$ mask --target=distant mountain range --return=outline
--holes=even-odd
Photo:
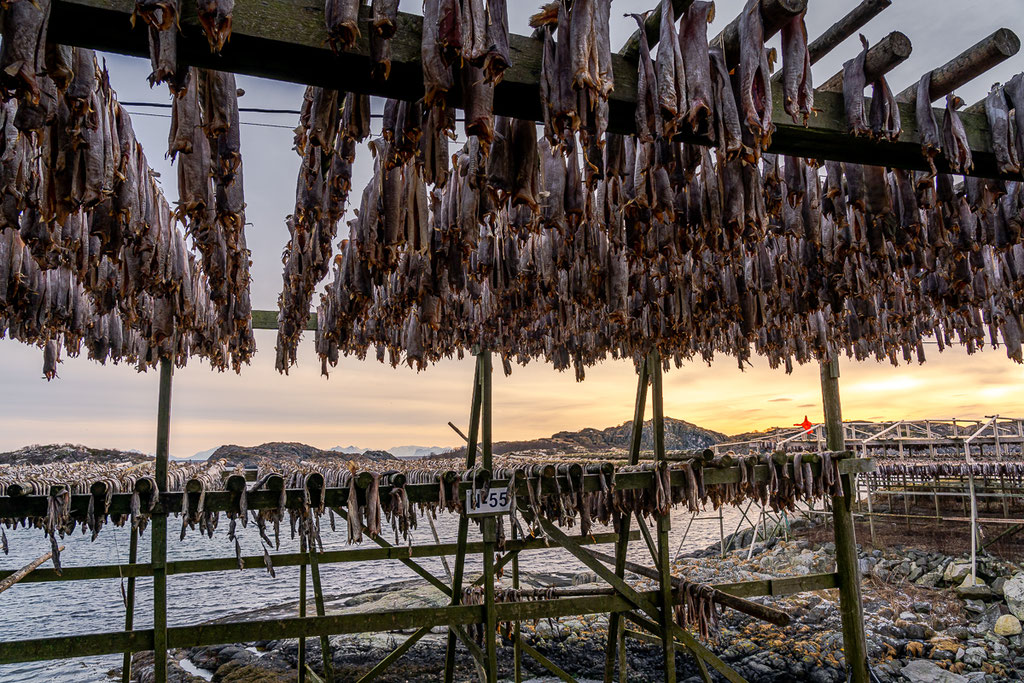
[[[452,447],[442,446],[423,446],[409,445],[407,446],[399,446],[386,449],[387,452],[399,458],[418,458],[448,452]],[[350,446],[336,446],[330,449],[332,451],[347,454],[362,454],[370,450],[352,445]]]
[[[422,457],[442,453],[464,454],[464,448],[453,450],[446,447],[433,447],[412,445],[395,447],[386,451],[370,450],[352,446],[339,446],[326,450],[296,442],[273,442],[252,446],[225,445],[198,452],[187,460],[196,461],[225,459],[234,464],[254,464],[260,461],[294,462],[343,457],[360,457],[376,460]],[[494,454],[518,452],[552,453],[559,452],[595,453],[627,450],[631,436],[632,424],[628,422],[604,429],[586,428],[576,431],[560,431],[550,437],[530,440],[495,442],[493,449]],[[154,456],[136,451],[121,451],[114,449],[99,449],[67,444],[27,446],[18,450],[0,454],[0,464],[38,464],[61,461],[70,462],[87,460],[144,462]],[[701,449],[727,440],[726,435],[681,420],[665,417],[667,450]],[[653,448],[652,423],[648,421],[644,424],[642,447],[646,450]]]

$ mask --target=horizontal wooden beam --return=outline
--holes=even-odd
[[[48,498],[44,496],[0,496],[0,518],[11,519],[46,516]],[[238,494],[230,491],[210,491],[205,494],[204,509],[213,512],[233,511]],[[652,472],[617,472],[615,476],[615,487],[622,490],[650,488],[652,481]],[[705,485],[737,483],[742,479],[738,467],[719,468],[706,467],[703,471]],[[258,490],[247,492],[247,505],[249,510],[276,509],[279,504],[279,491]],[[404,488],[411,503],[439,501],[439,484],[408,484]],[[869,472],[874,470],[874,460],[862,458],[846,458],[839,462],[840,472],[844,474]],[[570,484],[566,476],[533,479],[541,493],[552,494],[569,489]],[[163,492],[160,497],[159,507],[170,514],[182,512],[184,494],[180,492]],[[132,493],[113,494],[108,510],[111,515],[129,515]],[[330,507],[344,506],[348,499],[348,488],[326,488],[323,493],[325,504]],[[84,520],[92,496],[88,494],[71,495],[71,515]],[[299,510],[304,504],[304,492],[300,489],[288,489],[286,493],[286,507]],[[583,491],[594,492],[601,490],[600,475],[586,474],[582,476]],[[766,481],[769,477],[767,465],[754,466],[754,481]],[[685,474],[680,470],[673,470],[670,477],[674,486],[685,485]],[[472,488],[471,482],[459,482],[460,496]],[[494,488],[505,488],[509,482],[496,479],[489,484]],[[392,487],[383,485],[379,488],[381,499],[389,495]],[[814,463],[810,466],[817,472],[821,464]],[[520,500],[527,501],[526,494],[521,494]]]
[[[848,38],[852,36],[869,21],[891,5],[892,0],[864,0],[834,24],[820,36],[809,43],[808,48],[810,63],[814,64]]]
[[[230,643],[360,633],[408,630],[429,626],[460,626],[484,623],[483,605],[460,605],[454,606],[387,610],[361,613],[203,624],[168,628],[168,647],[185,648]],[[153,647],[153,629],[145,629],[128,632],[119,631],[71,637],[64,636],[0,642],[0,664],[5,664],[149,650]],[[621,596],[587,596],[540,601],[496,603],[495,608],[498,621],[526,621],[567,616],[630,611],[633,605]],[[641,594],[652,597],[656,592]]]
[[[252,310],[252,326],[254,330],[261,329],[278,330],[278,318],[279,312],[275,310]],[[305,330],[316,331],[316,313],[310,313],[304,328]]]
[[[933,102],[943,97],[1018,53],[1021,46],[1020,38],[1010,29],[1000,28],[942,66],[932,70],[929,97]],[[918,85],[916,81],[895,96],[899,102],[916,103]]]
[[[179,63],[250,75],[408,100],[418,99],[423,91],[420,54],[421,16],[400,12],[397,35],[391,40],[392,62],[391,77],[385,81],[370,78],[368,8],[363,9],[361,37],[352,51],[335,55],[328,46],[322,5],[312,5],[305,0],[267,0],[235,4],[232,37],[221,55],[211,54],[192,3],[183,3],[178,44]],[[833,99],[820,92],[814,102],[819,111],[806,128],[778,115],[770,152],[781,154],[923,170],[928,170],[917,141],[913,107],[900,112],[906,129],[898,141],[870,143],[847,134],[841,95]],[[131,28],[134,0],[54,0],[49,26],[51,41],[148,58],[148,41],[142,22]],[[495,114],[541,121],[539,88],[542,42],[528,36],[510,35],[511,65],[493,94]],[[612,54],[615,86],[609,100],[609,131],[623,133],[635,131],[636,61]],[[972,174],[984,177],[998,177],[985,116],[963,116],[975,164]],[[769,5],[784,13],[800,7],[802,0],[773,0]],[[783,112],[781,86],[772,89],[775,112]],[[726,45],[734,28],[731,24],[722,35]],[[452,91],[452,102],[461,102],[461,93]]]

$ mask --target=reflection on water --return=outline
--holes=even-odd
[[[124,629],[124,608],[119,579],[82,581],[20,584],[0,595],[3,640],[62,636]],[[298,567],[277,567],[274,579],[260,566],[245,570],[168,576],[168,623],[173,626],[198,623],[298,599]],[[0,666],[0,682],[23,683],[107,681],[107,672],[121,665],[121,655]],[[380,561],[322,565],[321,577],[326,595],[350,593],[417,577],[412,571],[395,559]],[[128,562],[129,529],[106,526],[94,543],[79,533],[63,540],[62,565],[66,567]],[[194,531],[178,543],[176,519],[169,519],[168,560],[233,556],[233,546],[228,540],[225,520],[210,539]],[[21,529],[7,532],[10,543],[10,556],[0,556],[1,569],[18,569],[50,550],[49,542],[40,529]],[[556,571],[561,573],[584,571],[584,566],[562,549],[524,551],[520,556],[520,569],[531,572]],[[686,537],[684,552],[719,541],[719,519],[715,517],[694,521]],[[135,628],[152,627],[152,580],[140,577],[137,581]],[[325,550],[347,549],[343,520],[338,520],[338,532],[331,532],[325,516],[322,536]],[[258,533],[252,524],[238,533],[243,555],[262,554]],[[440,514],[435,525],[441,542],[456,541],[457,516]],[[674,511],[670,538],[673,548],[679,544],[690,521],[690,514],[681,508]],[[649,553],[642,541],[631,544],[630,560],[650,565]],[[726,535],[732,532],[741,518],[739,511],[729,506],[723,514]],[[412,540],[423,545],[433,541],[429,525],[422,518]],[[298,552],[298,541],[290,539],[286,523],[282,525],[281,552]],[[418,561],[437,576],[445,576],[440,558],[423,558]],[[139,542],[139,562],[149,562],[149,530]],[[465,564],[470,573],[481,570],[480,556],[470,556]],[[478,534],[475,525],[470,525],[471,540]],[[595,533],[611,530],[595,525]]]

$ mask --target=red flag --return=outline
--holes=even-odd
[[[793,425],[795,426],[802,427],[805,432],[809,433],[813,430],[814,424],[810,422],[806,414],[802,423],[797,423]]]

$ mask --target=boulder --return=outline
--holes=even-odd
[[[926,573],[914,581],[916,585],[929,588],[936,588],[944,576],[938,569]]]
[[[911,683],[967,683],[967,678],[961,675],[946,671],[933,662],[926,660],[917,659],[911,661],[901,669],[901,673]]]
[[[950,562],[943,573],[943,580],[950,584],[960,584],[964,579],[970,575],[971,571],[971,565],[967,563]]]
[[[993,631],[998,635],[1006,637],[1018,635],[1022,633],[1022,626],[1020,620],[1015,616],[1011,614],[999,616],[996,622]]]
[[[982,579],[976,577],[973,579],[968,575],[956,589],[957,594],[962,598],[981,599],[988,599],[993,597],[993,592],[985,583]]]
[[[1024,619],[1024,574],[1018,574],[1006,581],[1003,587],[1003,594],[1011,614],[1020,619]]]

